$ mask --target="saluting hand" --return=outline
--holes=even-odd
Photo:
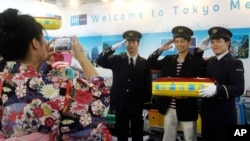
[[[173,47],[173,45],[170,45],[175,41],[172,39],[162,45],[159,49],[161,51],[167,50]]]
[[[203,39],[201,43],[198,47],[200,50],[204,51],[211,48],[212,47],[208,45],[209,43],[209,39],[211,38],[207,37]]]
[[[121,47],[122,45],[126,40],[127,39],[124,40],[113,45],[111,47],[112,50],[116,50],[116,49]]]

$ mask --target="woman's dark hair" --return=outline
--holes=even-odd
[[[44,29],[40,23],[36,22],[35,18],[29,15],[21,15],[17,9],[13,9],[9,8],[0,14],[0,54],[5,60],[10,61],[17,60],[25,58],[27,54],[29,49],[29,45],[34,38],[35,38],[40,41],[42,39],[43,31]]]

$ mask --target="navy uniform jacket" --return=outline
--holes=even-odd
[[[152,91],[151,86],[151,76],[150,69],[148,68],[146,59],[143,58],[138,55],[136,62],[135,67],[134,73],[130,76],[129,75],[129,66],[128,57],[126,53],[119,55],[113,55],[114,51],[111,50],[111,48],[109,48],[105,50],[98,56],[97,63],[97,64],[105,68],[111,69],[113,73],[113,80],[111,88],[110,97],[111,95],[111,106],[115,106],[111,108],[113,108],[117,110],[125,106],[129,109],[130,112],[137,112],[142,110],[143,106],[145,106],[144,103],[150,103],[151,99],[151,95]]]
[[[235,97],[238,97],[242,95],[244,91],[244,70],[242,62],[240,60],[236,59],[229,53],[222,58],[218,61],[216,63],[216,58],[212,57],[208,59],[206,73],[206,77],[213,78],[217,81],[218,85],[217,86],[217,93],[214,97],[210,98],[204,98],[202,102],[202,118],[203,122],[215,124],[236,124],[237,120],[237,117],[235,103]]]
[[[189,78],[201,76],[204,76],[205,67],[205,63],[202,57],[198,56],[194,56],[189,53],[187,55],[184,62],[183,61],[182,67],[179,73],[179,76],[177,76],[177,61],[178,55],[169,55],[160,60],[157,60],[161,53],[158,49],[149,56],[148,61],[150,68],[155,69],[157,69],[161,71],[161,77],[182,77]],[[176,99],[176,108],[177,116],[178,120],[183,121],[192,121],[197,120],[198,116],[198,113],[197,98],[191,97],[187,97],[180,99]],[[158,108],[160,113],[164,115],[165,115],[171,101],[171,97],[165,96],[160,96],[162,97],[158,97]]]

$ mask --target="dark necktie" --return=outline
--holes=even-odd
[[[133,58],[131,56],[129,66],[132,67],[134,67]]]
[[[218,58],[216,57],[215,57],[213,62],[214,64],[218,62]]]
[[[133,58],[131,56],[129,66],[129,71],[132,72],[134,68]]]

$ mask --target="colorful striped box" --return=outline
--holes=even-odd
[[[202,89],[206,86],[203,84],[215,84],[216,82],[215,80],[208,78],[177,78],[170,77],[166,78],[159,78],[153,81],[152,84],[152,91],[153,95],[164,96],[176,96],[195,97],[199,97],[198,91],[201,89]]]

